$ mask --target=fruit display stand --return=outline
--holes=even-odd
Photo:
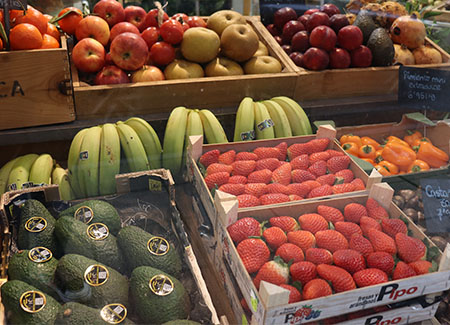
[[[315,212],[318,205],[328,205],[342,210],[349,203],[358,203],[363,204],[369,197],[377,200],[388,212],[391,218],[404,218],[408,219],[392,201],[393,190],[386,182],[373,185],[369,194],[359,194],[349,197],[300,203],[274,207],[267,209],[255,209],[251,211],[237,211],[237,201],[227,196],[221,201],[218,197],[217,204],[219,219],[223,226],[218,228],[219,234],[218,250],[222,251],[223,255],[231,270],[249,306],[252,306],[254,315],[258,324],[276,324],[308,322],[345,314],[372,307],[381,306],[429,294],[435,295],[450,288],[450,245],[447,246],[443,254],[439,253],[440,263],[438,272],[397,280],[339,293],[329,296],[291,304],[287,304],[289,291],[262,281],[259,291],[255,287],[238,254],[235,245],[231,239],[226,227],[239,219],[250,216],[261,222],[275,216],[291,216],[296,217],[301,213],[310,213]],[[409,220],[409,228],[413,237],[427,241],[430,247],[436,247],[413,222]],[[308,309],[317,316],[306,321],[303,314],[297,317],[296,312],[302,309],[307,303]],[[417,308],[417,314],[424,312]],[[432,318],[435,310],[427,318]],[[412,311],[408,316],[413,316]]]
[[[74,121],[75,119],[74,102],[70,84],[71,80],[66,38],[61,36],[61,48],[53,49],[26,50],[16,51],[0,51],[0,101],[1,105],[0,120],[0,130],[51,124]]]

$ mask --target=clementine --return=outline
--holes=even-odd
[[[43,14],[39,11],[30,6],[28,6],[26,11],[20,10],[10,10],[10,20],[13,27],[17,25],[22,23],[26,23],[31,24],[38,28],[38,29],[42,35],[46,33],[47,29],[47,20]]]
[[[74,7],[67,7],[60,11],[60,12],[57,17],[60,17],[65,13],[69,11],[73,11],[65,16],[65,17],[58,21],[58,23],[61,28],[64,32],[68,34],[73,35],[75,34],[75,30],[79,22],[82,20],[83,16],[81,10],[78,9]]]
[[[10,44],[11,50],[22,50],[39,49],[42,45],[43,41],[42,36],[38,28],[33,25],[26,23],[22,23],[13,27],[10,32]]]
[[[47,30],[46,34],[47,34],[53,37],[59,42],[60,37],[60,33],[56,26],[50,23],[48,23],[47,26]]]
[[[44,14],[44,18],[45,16],[47,20],[47,22],[50,22],[51,18],[52,20],[53,18],[54,17],[48,14]]]
[[[53,36],[46,34],[45,35],[44,33],[43,38],[41,49],[59,48],[59,44],[58,40],[53,37]]]

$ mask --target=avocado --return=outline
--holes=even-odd
[[[108,234],[107,237],[100,240],[95,239],[88,234],[88,228],[94,226],[89,226],[78,220],[69,216],[65,216],[57,219],[55,230],[55,236],[61,244],[64,254],[79,254],[96,260],[107,265],[120,272],[123,273],[125,269],[122,255],[120,253],[116,238],[113,234]]]
[[[121,220],[119,215],[115,207],[108,203],[104,201],[100,200],[88,200],[75,205],[60,212],[59,217],[68,216],[78,218],[81,216],[75,214],[79,208],[86,207],[91,208],[93,215],[92,219],[85,224],[98,223],[102,223],[106,225],[111,233],[116,236],[119,231],[121,227]]]
[[[130,280],[130,295],[136,308],[136,312],[140,319],[143,323],[158,324],[177,319],[184,319],[188,316],[190,309],[190,302],[188,294],[182,284],[174,277],[162,271],[152,267],[146,266],[140,266],[133,270]]]
[[[53,283],[54,274],[58,263],[57,259],[53,257],[45,261],[40,262],[39,259],[30,259],[30,250],[22,250],[13,255],[9,261],[8,270],[8,274],[9,280],[20,280],[29,284],[58,300],[59,298],[56,287]],[[36,249],[32,249],[32,253],[36,252]],[[37,255],[33,254],[32,257]]]
[[[183,320],[177,319],[179,320],[174,320],[161,324],[164,325],[200,325],[200,323],[194,321],[188,320]]]
[[[95,308],[102,308],[104,305],[112,303],[120,303],[126,306],[128,305],[128,282],[125,276],[110,267],[88,258],[81,255],[73,254],[67,254],[60,259],[57,266],[55,274],[55,283],[61,291],[64,296],[66,301],[68,300],[82,303]]]
[[[383,28],[377,28],[371,34],[367,43],[367,47],[371,50],[373,59],[372,60],[372,66],[387,66],[392,65],[395,53],[393,43],[387,31]]]
[[[363,44],[367,44],[367,42],[371,34],[375,29],[379,27],[375,23],[371,15],[368,11],[364,10],[359,11],[359,12],[353,25],[359,27],[363,34]]]
[[[3,284],[1,288],[1,300],[7,312],[10,316],[6,323],[10,324],[53,324],[57,314],[61,306],[55,299],[39,290],[35,287],[19,280],[11,280]],[[26,295],[22,296],[26,291],[38,291],[38,293]],[[24,308],[28,308],[32,312],[25,311]],[[23,303],[28,302],[28,304]]]
[[[151,266],[164,271],[176,277],[181,274],[181,260],[175,247],[172,243],[167,242],[169,245],[168,250],[160,255],[156,255],[150,252],[147,245],[150,239],[154,238],[158,241],[153,235],[138,227],[134,226],[126,226],[120,230],[117,238],[120,249],[127,263],[130,272],[137,267],[142,266]]]
[[[83,325],[104,325],[111,324],[104,320],[101,315],[101,309],[94,308],[75,302],[68,302],[62,306],[56,318],[55,325],[68,325],[72,324]],[[119,323],[122,325],[129,325],[136,324],[127,318],[126,318]]]
[[[57,244],[53,234],[55,227],[56,220],[55,219],[40,201],[33,199],[28,199],[20,208],[20,223],[18,231],[18,249],[30,249],[39,246],[47,248],[53,252],[56,256],[60,256],[58,254]]]

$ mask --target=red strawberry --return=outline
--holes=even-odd
[[[332,253],[340,249],[348,249],[348,242],[346,238],[340,233],[335,230],[328,230],[318,231],[315,235],[316,239],[316,243],[317,247],[322,248],[328,249]]]
[[[310,172],[305,170],[298,169],[291,171],[292,183],[301,183],[310,180],[315,180],[316,178],[317,177]]]
[[[291,231],[299,230],[299,226],[295,218],[288,216],[279,216],[277,217],[272,217],[268,220],[272,226],[275,226],[280,228],[287,233]]]
[[[214,150],[212,150],[205,153],[200,157],[199,162],[201,164],[206,168],[211,164],[213,163],[217,163],[220,155],[220,151],[216,149]]]
[[[240,175],[247,176],[254,171],[254,170],[256,166],[256,161],[252,160],[237,160],[232,164],[233,170],[233,175]]]
[[[324,205],[321,205],[317,206],[317,213],[324,217],[327,222],[330,222],[335,223],[340,221],[344,221],[344,217],[340,210],[336,208],[330,206]]]
[[[206,170],[206,175],[209,175],[220,172],[226,172],[230,174],[231,173],[233,169],[232,166],[219,163],[213,163],[209,165]]]
[[[398,255],[400,259],[406,263],[409,263],[425,259],[427,253],[427,249],[424,243],[420,240],[416,238],[407,235],[403,233],[397,233],[395,237],[395,243],[397,246]]]
[[[392,238],[381,231],[377,230],[374,228],[370,228],[368,231],[368,237],[375,251],[383,251],[393,255],[397,253],[396,243],[395,242]]]
[[[272,172],[268,169],[264,169],[262,170],[254,171],[248,175],[247,180],[248,183],[262,183],[269,184],[271,180],[272,176]]]
[[[327,250],[322,248],[317,248],[313,247],[306,250],[305,259],[307,261],[309,261],[317,265],[322,264],[332,264],[333,262],[333,256],[330,251]]]
[[[264,183],[247,183],[249,184],[245,184],[244,194],[249,194],[259,198],[263,195],[267,193],[267,185]]]
[[[320,197],[325,196],[332,195],[333,193],[333,187],[329,185],[322,185],[319,187],[315,188],[310,191],[307,197],[310,198]]]
[[[303,200],[304,198],[300,196],[294,194],[290,194],[289,197],[290,201],[294,201]]]
[[[219,172],[209,175],[207,175],[204,179],[207,185],[208,189],[212,189],[217,187],[217,188],[224,184],[228,183],[228,182],[230,175],[228,172]]]
[[[349,248],[355,250],[359,252],[365,257],[366,257],[371,253],[374,251],[373,247],[370,241],[366,238],[361,235],[357,234],[354,234],[350,239],[349,244]]]
[[[281,142],[276,146],[274,146],[280,150],[280,154],[278,158],[281,161],[285,161],[287,156],[287,147],[288,147],[286,142]]]
[[[270,194],[265,194],[260,197],[261,204],[264,205],[277,204],[287,202],[291,201],[290,200],[288,195],[280,193],[272,193]]]
[[[289,263],[293,259],[293,263],[301,261],[305,260],[304,259],[304,254],[301,248],[291,243],[284,243],[276,250],[275,255],[275,256],[279,256],[287,263]]]
[[[288,163],[282,165],[272,172],[272,182],[274,183],[278,183],[288,186],[291,182],[291,173],[292,169],[290,164]]]
[[[351,222],[347,222],[343,221],[344,222],[337,222],[334,224],[335,230],[339,232],[345,236],[347,240],[350,240],[353,234],[358,234],[362,235],[363,233],[359,225],[355,223]]]
[[[335,184],[336,180],[336,176],[333,174],[328,174],[324,175],[317,177],[316,181],[322,184],[323,185],[329,185],[331,186]]]
[[[336,172],[335,176],[343,178],[345,184],[346,183],[350,183],[352,182],[354,178],[354,174],[352,170],[348,169],[344,169],[337,172]]]
[[[361,216],[365,216],[369,215],[366,209],[363,205],[356,203],[349,203],[351,204],[347,204],[344,208],[344,215],[345,221],[354,222],[359,224]]]
[[[352,183],[345,183],[343,184],[337,184],[332,186],[332,190],[333,194],[340,194],[344,193],[353,192],[355,189]]]
[[[417,275],[412,267],[402,261],[399,261],[396,266],[394,270],[392,278],[393,280],[397,280],[415,276]]]
[[[219,187],[219,190],[236,196],[243,194],[244,194],[245,186],[244,184],[238,184],[226,183],[228,184],[224,184]]]
[[[307,154],[303,154],[301,155],[300,155],[291,160],[290,163],[292,167],[293,170],[298,169],[306,170],[309,166],[309,157]]]
[[[290,162],[291,161],[295,158],[303,154],[308,154],[308,155],[312,153],[312,149],[310,145],[307,143],[297,143],[293,144],[287,148],[287,154]]]
[[[300,261],[302,262],[297,262],[292,264],[290,267],[290,274],[293,282],[297,281],[301,282],[302,285],[304,285],[315,278],[317,277],[316,265],[310,262],[306,261]]]
[[[354,274],[353,273],[353,278],[356,283],[358,287],[364,287],[383,283],[388,282],[388,275],[383,271],[376,268],[367,268],[369,269],[364,269],[359,271]]]
[[[288,195],[290,195],[290,191],[288,187],[279,183],[271,183],[267,185],[267,193],[280,193]]]
[[[355,187],[355,191],[365,190],[365,188],[366,188],[364,183],[362,179],[358,178],[355,178],[352,182],[351,180],[351,184]]]
[[[308,169],[308,171],[315,175],[317,177],[325,175],[327,171],[327,166],[325,161],[319,160],[321,161],[314,162]]]
[[[290,291],[289,299],[288,304],[289,304],[301,301],[302,300],[302,296],[298,289],[290,285],[286,284],[282,284],[279,286]]]
[[[306,300],[332,295],[332,290],[329,284],[325,280],[318,278],[314,279],[313,279],[304,285],[303,290],[303,299]]]
[[[305,182],[303,183],[294,183],[290,184],[287,186],[290,192],[290,194],[297,195],[302,197],[306,197],[309,192],[310,192],[312,188],[307,184]]]
[[[420,260],[418,261],[412,262],[408,264],[415,272],[418,275],[426,274],[430,273],[431,270],[433,265],[432,264],[431,262],[424,260]]]
[[[261,267],[256,276],[254,280],[254,283],[257,289],[259,289],[260,282],[263,281],[278,285],[283,284],[287,284],[289,277],[289,268],[287,264],[280,258],[275,257],[275,259],[271,261],[267,262]]]
[[[318,214],[314,213],[307,213],[309,214],[304,214],[300,216],[298,220],[300,225],[300,228],[303,230],[309,231],[314,234],[319,231],[328,229],[328,223],[325,218]]]
[[[308,248],[314,247],[316,243],[315,237],[311,232],[303,230],[299,230],[287,233],[288,242],[296,245],[301,248],[305,253]]]
[[[317,265],[317,272],[321,278],[325,280],[330,281],[335,292],[341,292],[355,289],[356,287],[355,283],[352,276],[346,270],[342,268],[337,266],[324,264]]]
[[[280,151],[278,148],[272,147],[260,147],[253,150],[253,151],[258,157],[258,161],[259,159],[272,158],[278,158],[280,155]]]
[[[256,196],[248,194],[243,194],[238,196],[237,197],[238,203],[238,207],[240,208],[244,208],[257,206],[261,204],[259,200]]]
[[[366,208],[368,212],[368,216],[377,220],[380,220],[389,218],[389,215],[385,208],[384,208],[375,200],[371,198],[368,198],[366,204]]]
[[[330,154],[330,158],[332,157],[341,156],[345,156],[345,154],[343,152],[334,150],[333,149],[329,149],[325,151]]]
[[[332,157],[327,161],[327,165],[328,169],[331,173],[336,173],[341,170],[346,169],[347,169],[351,161],[350,157],[346,156],[335,156],[337,157]]]
[[[251,236],[261,236],[261,231],[259,222],[255,219],[250,217],[245,217],[238,220],[226,228],[232,240],[237,244]]]
[[[275,250],[283,244],[287,242],[287,237],[283,230],[281,228],[277,227],[272,227],[265,229],[263,232],[263,236],[265,240],[269,247],[273,250]]]
[[[395,263],[392,255],[386,252],[379,251],[377,252],[373,252],[367,255],[366,260],[368,269],[369,268],[375,268],[379,269],[383,271],[389,275],[393,270]]]
[[[320,161],[326,161],[331,157],[330,153],[326,152],[327,151],[324,151],[320,152],[316,152],[309,155],[309,161],[311,165],[315,162]]]
[[[248,160],[254,160],[254,161],[258,160],[258,156],[255,154],[251,152],[238,152],[235,157],[235,161]]]
[[[342,249],[334,252],[333,255],[333,260],[335,265],[340,267],[352,274],[366,268],[365,260],[362,254],[356,250],[348,249]]]
[[[274,158],[264,158],[266,159],[261,159],[256,162],[256,166],[255,170],[258,170],[269,169],[271,172],[280,166],[280,162],[278,159]]]
[[[244,266],[249,273],[253,273],[258,271],[270,258],[270,252],[266,244],[260,239],[246,239],[242,241],[238,244],[236,248],[239,255],[242,261]]]
[[[382,231],[382,229],[380,223],[374,219],[367,216],[362,216],[360,219],[360,223],[359,223],[364,236],[368,237],[368,230],[372,228]]]
[[[247,177],[240,175],[234,175],[229,178],[229,183],[234,184],[246,184],[247,182]]]
[[[230,165],[235,161],[236,154],[235,150],[230,150],[220,155],[218,159],[219,163]]]
[[[312,149],[311,148],[311,153],[315,153],[325,151],[327,148],[330,142],[330,139],[326,138],[321,138],[319,139],[315,139],[308,142],[308,143]]]
[[[400,219],[383,219],[381,223],[381,225],[383,232],[394,238],[397,233],[401,233],[406,234],[408,230],[406,224]]]

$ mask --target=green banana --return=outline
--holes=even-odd
[[[276,138],[285,137],[292,137],[292,132],[288,118],[281,106],[275,102],[271,100],[266,100],[261,102],[267,109],[274,123],[274,130]]]
[[[18,189],[16,190],[22,189],[23,184],[27,183],[29,180],[29,176],[30,170],[32,165],[39,156],[40,155],[34,154],[28,154],[17,158],[9,174],[8,183],[7,188],[13,190]]]
[[[48,154],[41,154],[35,161],[32,166],[30,170],[29,181],[36,185],[39,184],[51,184],[51,174],[53,169],[54,163],[53,158]]]
[[[275,138],[275,135],[273,126],[274,124],[267,109],[265,105],[264,105],[259,102],[254,102],[255,116],[255,123],[256,139],[271,139]]]
[[[141,118],[133,117],[124,122],[135,130],[139,137],[145,149],[150,166],[151,169],[157,169],[161,168],[161,159],[162,149],[160,141],[157,134],[152,127],[148,122]]]
[[[135,172],[142,171],[151,169],[149,163],[145,149],[138,135],[134,129],[130,126],[121,121],[116,122],[116,126],[120,139],[120,143],[129,167],[131,172]]]
[[[99,168],[100,146],[102,131],[102,126],[94,126],[89,128],[84,137],[80,147],[78,166],[78,179],[82,192],[85,197],[90,197],[99,195]]]
[[[60,166],[57,163],[52,172],[52,183],[55,184],[59,185],[59,191],[61,200],[69,201],[75,199],[74,194],[71,186],[69,182],[68,173],[68,171],[64,169]]]
[[[312,128],[308,117],[301,106],[295,101],[288,97],[284,96],[278,96],[270,99],[276,102],[282,107],[289,119],[292,129],[293,135],[308,135],[312,134]]]
[[[9,175],[15,162],[17,158],[14,158],[2,166],[0,170],[0,196],[4,193],[10,189],[7,188]]]
[[[80,150],[81,144],[85,135],[89,128],[86,128],[81,130],[76,134],[71,143],[69,151],[67,165],[68,163],[68,172],[69,180],[74,192],[75,198],[80,198],[85,197],[81,185],[78,180],[78,166]]]
[[[201,118],[198,109],[194,109],[196,110],[190,110],[188,115],[187,122],[185,137],[185,146],[186,148],[189,142],[189,136],[199,135],[203,135],[203,127]]]
[[[224,130],[222,126],[215,115],[209,110],[204,109],[199,112],[201,118],[205,136],[207,141],[209,144],[224,143],[229,143],[227,138]]]
[[[241,141],[252,140],[256,138],[255,131],[255,117],[254,104],[253,99],[249,97],[245,97],[240,103],[236,115],[234,137],[233,142]]]
[[[107,123],[102,126],[102,132],[100,144],[99,173],[99,194],[102,195],[114,194],[116,191],[115,175],[120,173],[120,140],[119,135],[114,124]]]

